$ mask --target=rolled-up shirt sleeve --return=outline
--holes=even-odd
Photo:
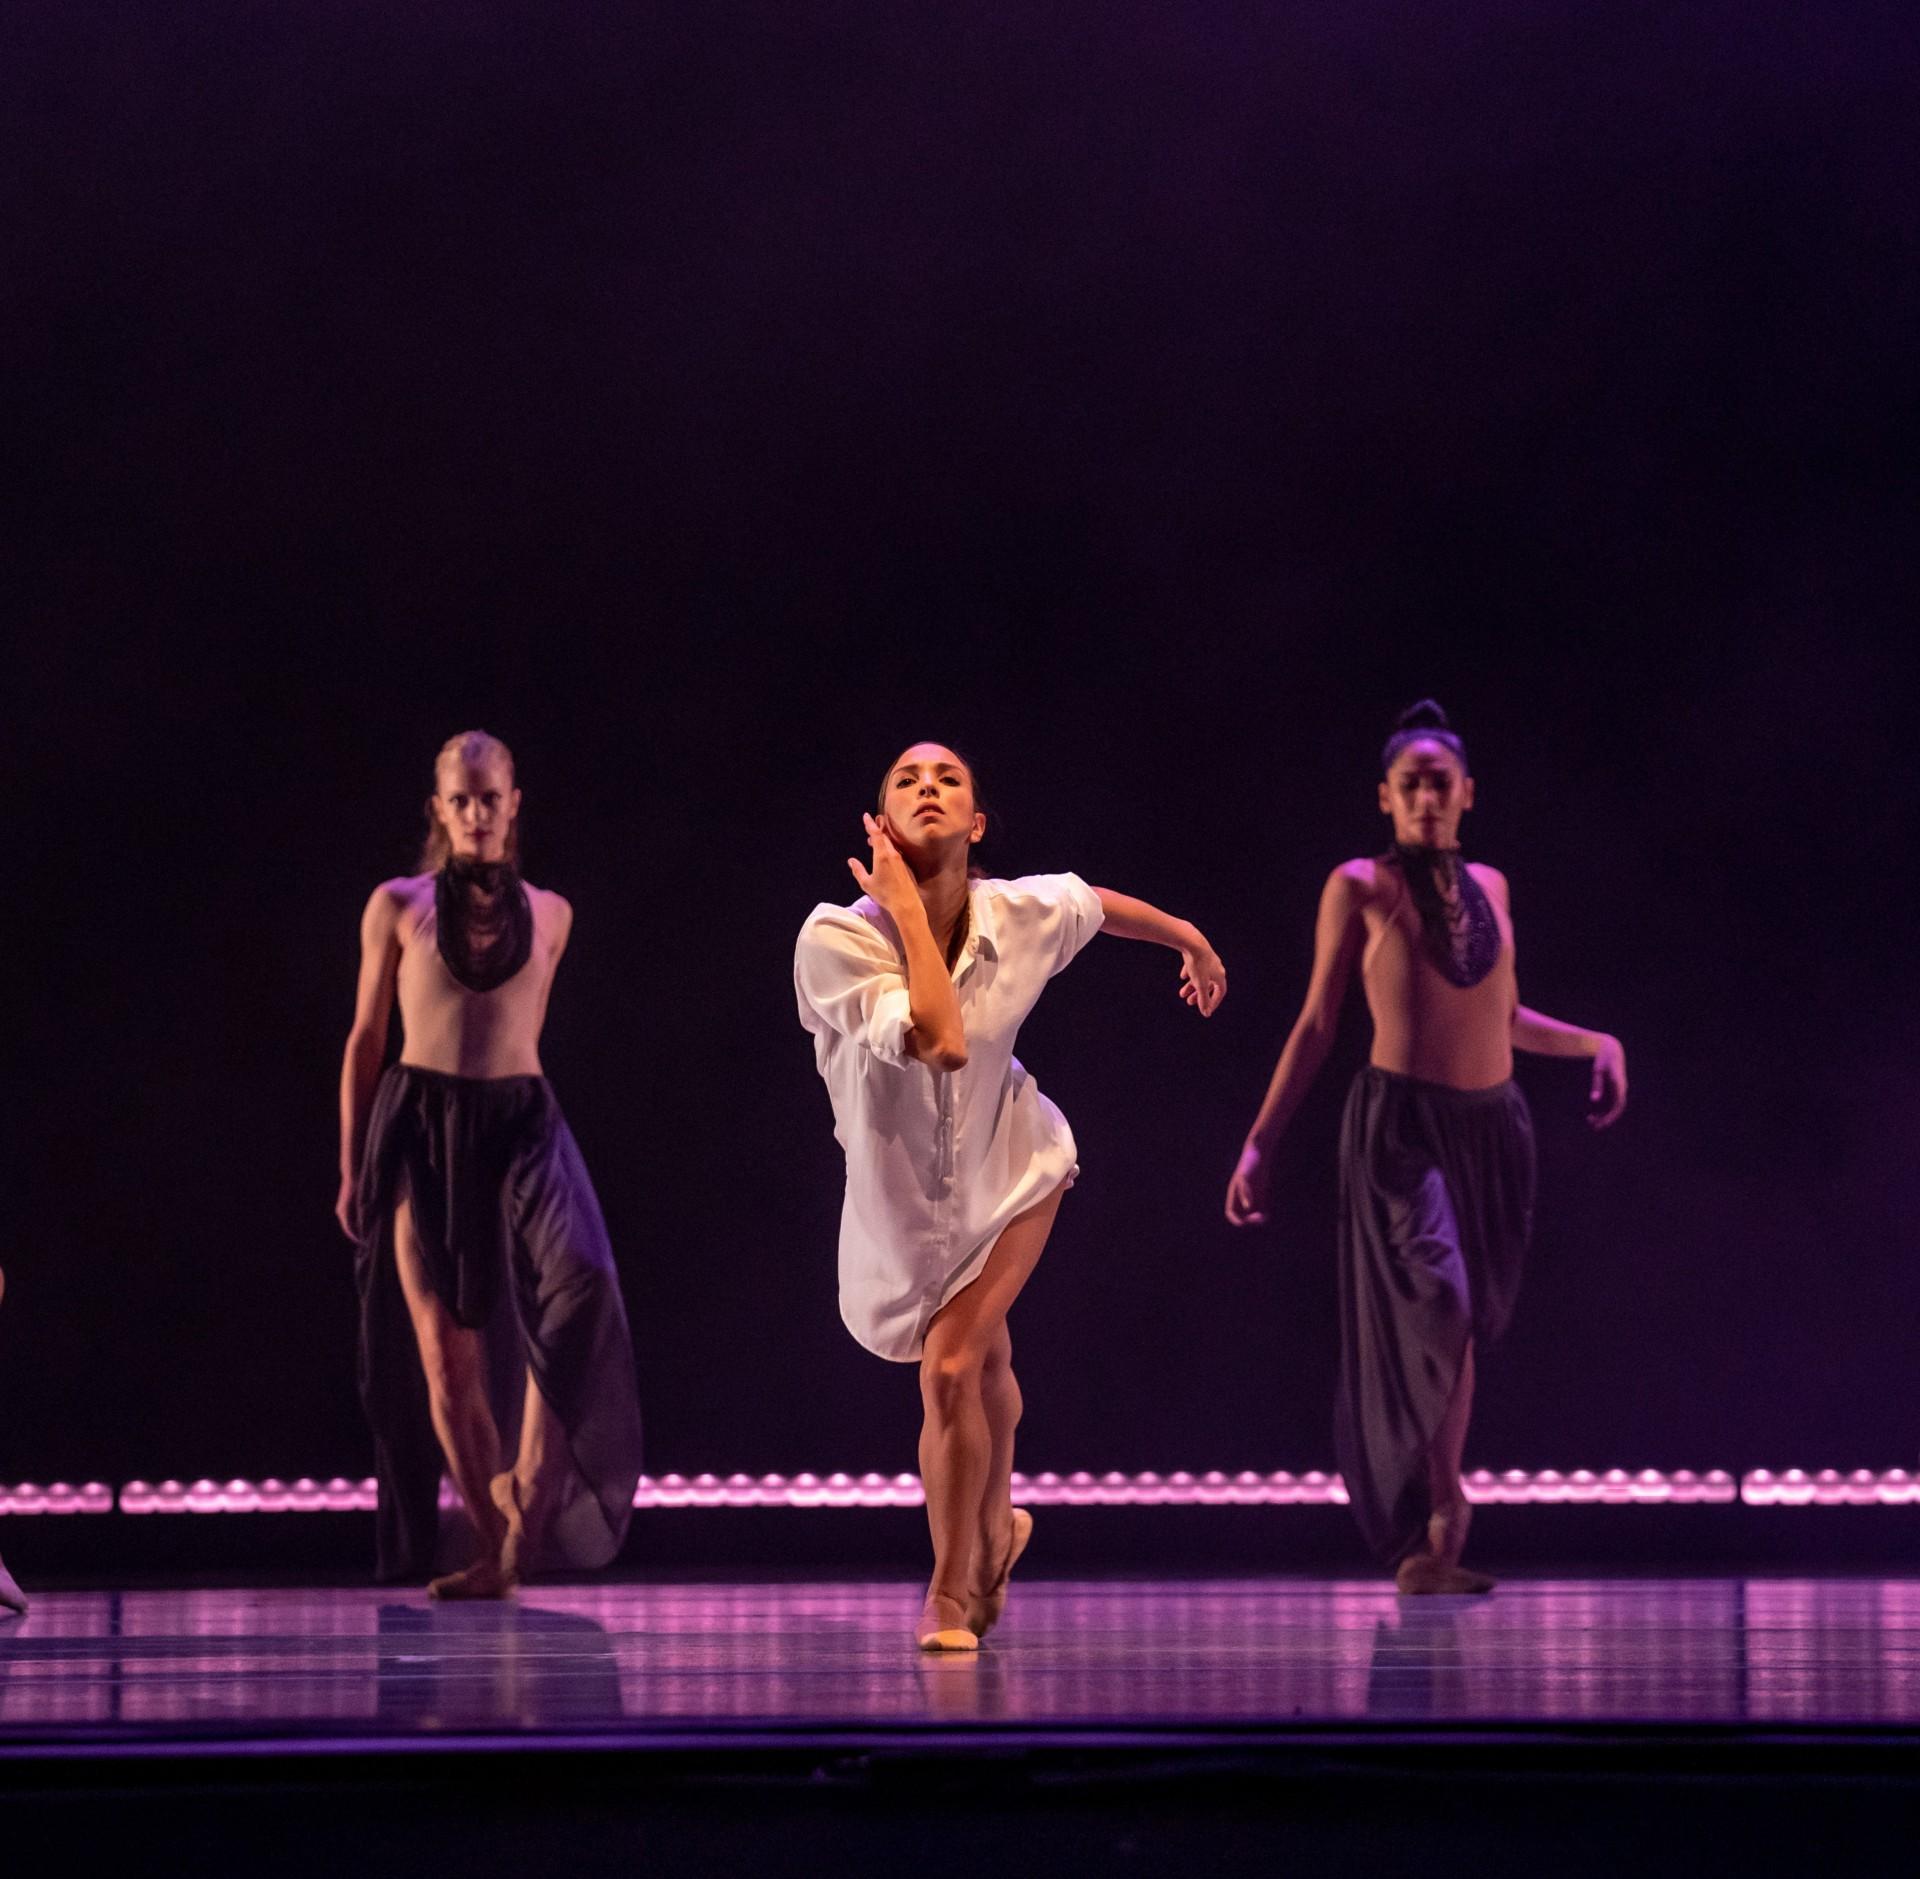
[[[1002,917],[1018,925],[1029,943],[1046,959],[1049,976],[1060,972],[1101,929],[1105,913],[1097,894],[1078,874],[1068,873],[1026,876],[1006,883],[1001,903]]]
[[[900,959],[889,940],[858,912],[844,907],[820,906],[802,927],[795,951],[795,984],[802,1024],[817,1033],[823,1026],[844,1035],[887,1063],[901,1063],[909,1059],[908,1041],[913,1022],[908,988]]]

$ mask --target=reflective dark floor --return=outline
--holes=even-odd
[[[369,1589],[43,1593],[25,1618],[0,1625],[0,1742],[136,1733],[425,1736],[445,1731],[593,1731],[956,1726],[1032,1731],[1392,1721],[1407,1723],[1641,1721],[1767,1725],[1920,1722],[1920,1580],[1837,1579],[1538,1580],[1506,1583],[1490,1600],[1401,1600],[1377,1583],[1305,1580],[1033,1581],[1017,1586],[1006,1624],[978,1657],[924,1659],[909,1646],[916,1591],[903,1583],[664,1585],[533,1588],[510,1606],[435,1606],[418,1596]]]

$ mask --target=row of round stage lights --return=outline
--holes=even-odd
[[[1482,1504],[1650,1505],[1743,1503],[1760,1506],[1854,1506],[1920,1504],[1920,1474],[1904,1470],[1699,1472],[1650,1470],[1473,1472],[1463,1478],[1469,1500]],[[374,1480],[332,1479],[131,1482],[116,1491],[105,1483],[0,1486],[0,1515],[365,1512],[377,1505]],[[1342,1505],[1348,1499],[1339,1475],[1320,1472],[1093,1473],[1015,1475],[1015,1497],[1033,1506],[1236,1505]],[[917,1475],[794,1474],[641,1476],[633,1501],[639,1509],[787,1507],[805,1508],[914,1507],[924,1504]]]

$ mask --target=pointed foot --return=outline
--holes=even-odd
[[[979,1638],[966,1622],[965,1609],[959,1600],[931,1594],[926,1601],[914,1633],[916,1646],[923,1652],[971,1652],[979,1649]]]
[[[517,1592],[517,1581],[504,1567],[500,1559],[482,1559],[459,1571],[433,1579],[427,1588],[429,1596],[441,1601],[479,1601],[512,1599]]]
[[[500,1561],[503,1572],[516,1583],[525,1575],[531,1562],[532,1547],[524,1502],[516,1473],[508,1471],[495,1475],[490,1482],[490,1497],[505,1522],[505,1533],[501,1543]]]
[[[1025,1509],[1014,1508],[1012,1517],[1008,1548],[999,1572],[991,1585],[984,1589],[970,1592],[967,1608],[967,1624],[979,1638],[984,1638],[1000,1620],[1006,1604],[1011,1573],[1031,1540],[1034,1524],[1032,1513]]]

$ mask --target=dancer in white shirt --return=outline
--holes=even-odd
[[[839,1256],[842,1316],[855,1337],[881,1357],[920,1364],[924,1419],[919,1456],[936,1558],[915,1641],[925,1650],[974,1650],[1003,1609],[1009,1575],[1032,1531],[1031,1515],[1011,1505],[1013,1440],[1022,1400],[1012,1369],[1007,1312],[1038,1262],[1064,1191],[1077,1172],[1072,1131],[1011,1053],[1018,1027],[1051,978],[1100,930],[1169,946],[1181,955],[1180,997],[1208,1017],[1226,995],[1225,969],[1200,930],[1147,904],[1062,874],[1003,881],[969,876],[969,854],[987,830],[970,765],[946,745],[912,745],[885,774],[877,816],[864,817],[871,859],[847,862],[864,895],[850,906],[816,906],[800,932],[795,967],[800,1020],[812,1034],[848,1167]]]

